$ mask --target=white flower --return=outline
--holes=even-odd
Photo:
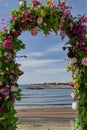
[[[20,1],[19,4],[20,6],[24,6],[25,5],[24,1]]]
[[[18,88],[14,86],[11,86],[11,90],[12,92],[16,92]]]
[[[8,54],[8,52],[6,52],[5,51],[4,56],[7,56]]]
[[[77,63],[77,59],[76,58],[72,58],[71,60],[70,58],[70,64],[72,65],[76,63]]]
[[[72,109],[76,110],[77,108],[77,104],[78,103],[74,102],[72,104]]]

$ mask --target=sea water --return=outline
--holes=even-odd
[[[20,85],[21,91],[22,89],[22,98],[20,102],[16,101],[15,103],[15,107],[17,108],[21,108],[19,109],[24,108],[50,108],[65,107],[70,107],[72,103],[72,101],[73,101],[71,96],[69,95],[71,94],[73,90],[69,88],[70,89],[66,88],[68,89],[62,88],[51,88],[37,89],[33,88],[35,89],[29,89],[29,86],[25,85],[21,85],[23,86]]]

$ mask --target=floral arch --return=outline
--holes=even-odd
[[[59,30],[62,40],[66,35],[69,39],[68,41],[64,46],[64,50],[68,49],[68,53],[67,55],[69,60],[69,64],[66,66],[67,70],[72,72],[72,77],[73,81],[68,84],[74,88],[74,92],[72,95],[74,101],[73,103],[73,107],[74,109],[76,105],[77,107],[77,117],[75,121],[75,123],[74,130],[86,130],[87,126],[87,72],[87,21],[87,17],[83,16],[73,17],[70,12],[71,8],[71,7],[67,6],[65,2],[59,0],[58,2],[58,6],[55,6],[53,0],[46,0],[46,4],[44,5],[36,0],[32,0],[32,2],[27,6],[25,1],[20,1],[20,5],[19,5],[18,9],[14,10],[11,11],[11,16],[9,22],[9,27],[7,28],[3,27],[1,31],[0,32],[0,81],[0,129],[3,130],[16,130],[17,126],[17,122],[18,120],[16,116],[15,118],[16,110],[14,109],[14,105],[15,99],[20,101],[21,97],[21,91],[18,87],[17,81],[18,79],[23,73],[19,68],[20,64],[16,63],[15,59],[16,57],[16,53],[21,50],[25,48],[25,44],[20,40],[19,41],[18,37],[22,32],[27,30],[31,32],[32,35],[37,35],[39,31],[43,31],[44,35],[48,35],[52,32],[56,32],[56,35]],[[4,20],[3,18],[2,21]]]

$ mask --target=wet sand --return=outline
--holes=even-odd
[[[73,123],[76,116],[76,112],[70,108],[44,108],[40,109],[18,109],[17,112],[17,117],[18,117],[20,122],[18,126],[17,130],[72,130],[73,128]]]
[[[76,112],[70,108],[47,108],[35,109],[31,108],[33,109],[18,109],[17,112],[17,116],[20,118],[57,118],[62,119],[60,118],[65,119],[63,118],[68,119],[74,119],[76,115]]]

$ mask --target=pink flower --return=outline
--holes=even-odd
[[[71,14],[70,10],[66,11],[64,13],[65,16],[69,16]]]
[[[78,95],[78,99],[81,99],[80,95]]]
[[[11,21],[14,22],[16,22],[18,19],[16,15],[17,14],[13,14],[11,17]]]
[[[65,8],[66,7],[66,3],[64,2],[60,2],[59,5],[60,8]]]
[[[84,59],[83,57],[82,64],[85,66],[87,66],[87,57],[85,57]]]
[[[33,9],[33,3],[30,3],[29,7],[32,9]]]
[[[61,18],[61,23],[63,23],[65,21],[63,15]]]
[[[54,5],[54,0],[50,0],[50,7],[51,9]]]
[[[78,20],[82,23],[87,23],[87,17],[83,18],[81,18]]]
[[[43,22],[43,18],[41,17],[40,16],[37,20],[37,23],[40,24]]]
[[[7,88],[2,88],[0,91],[1,94],[5,96],[9,95],[9,88],[5,87]]]
[[[2,26],[2,32],[5,32],[6,31],[6,27],[4,26]]]
[[[74,87],[74,86],[73,82],[69,82],[69,86]]]
[[[75,94],[73,93],[71,93],[71,96],[74,100],[75,98]]]
[[[31,34],[34,36],[36,36],[38,33],[38,29],[36,28],[34,28],[31,30]]]
[[[2,25],[4,25],[4,22],[1,22]]]
[[[7,38],[8,40],[12,40],[13,38],[10,34]]]
[[[14,76],[11,74],[9,77],[10,80],[14,80]]]
[[[33,9],[37,9],[38,6],[42,4],[37,0],[32,0],[31,7]]]
[[[5,40],[3,43],[4,48],[9,49],[11,49],[13,47],[13,43],[9,40]]]
[[[4,19],[6,18],[1,18],[2,21],[6,20]]]
[[[11,99],[12,103],[16,102],[15,101],[15,98],[13,96]]]

